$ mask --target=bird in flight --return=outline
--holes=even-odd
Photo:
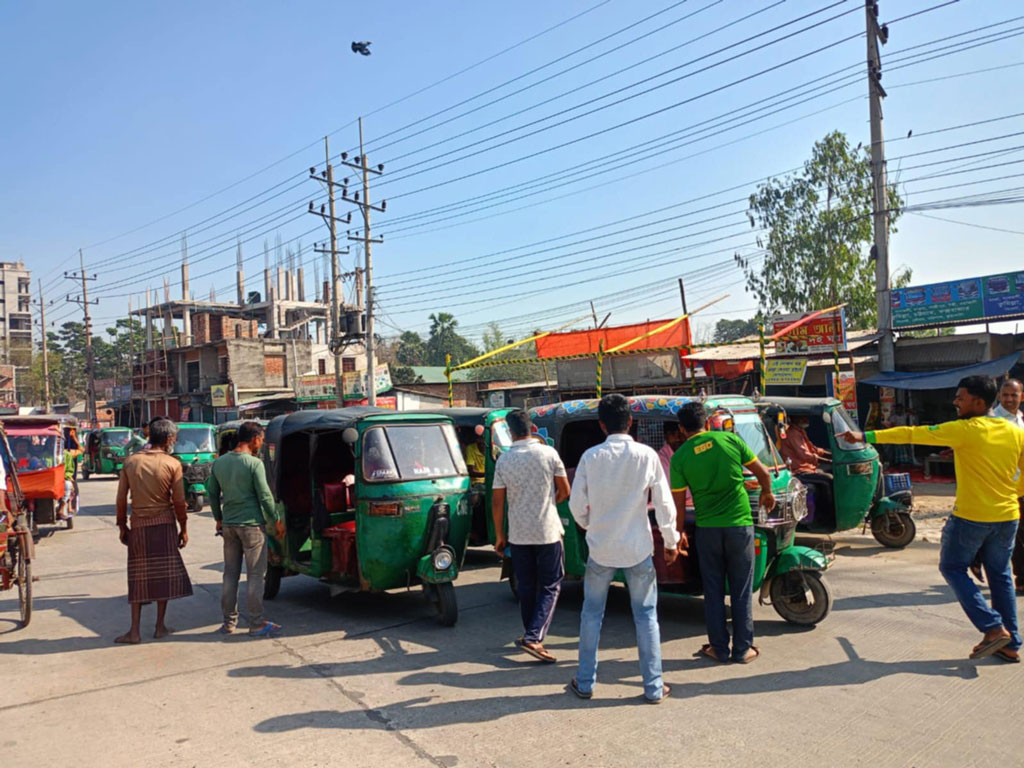
[[[354,40],[351,44],[351,48],[352,52],[367,56],[371,55],[369,47],[372,43],[368,41],[364,42],[356,42]]]

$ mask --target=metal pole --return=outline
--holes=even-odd
[[[364,246],[365,268],[366,302],[366,354],[368,383],[367,390],[367,403],[371,406],[376,405],[375,377],[375,361],[373,296],[371,238],[371,205],[370,207],[368,161],[364,150],[363,127],[361,116],[359,122],[360,148],[360,162],[362,169],[363,193],[363,203],[361,207],[364,219]]]
[[[45,303],[42,290],[41,278],[38,282],[42,332],[42,361],[44,385],[44,398],[43,407],[44,413],[49,412],[50,408],[50,385],[48,363],[48,345],[45,312]]]
[[[88,309],[87,280],[84,265],[84,256],[79,248],[82,286],[82,293],[84,314],[88,385],[87,394],[87,412],[91,422],[94,427],[98,426],[96,415],[95,382],[95,372],[94,357],[91,338],[92,331],[91,320]]]
[[[604,349],[604,340],[603,338],[599,340],[599,345],[596,368],[596,397],[601,399],[603,391],[603,371]]]
[[[873,214],[875,271],[878,326],[881,336],[879,343],[879,367],[881,371],[894,371],[894,346],[892,329],[888,242],[889,217],[887,193],[887,180],[883,130],[881,101],[886,94],[879,81],[881,77],[881,62],[879,49],[878,0],[865,0],[871,145],[871,166],[873,185]]]
[[[760,391],[762,395],[766,395],[766,360],[765,329],[764,322],[758,323],[759,337],[760,378]]]
[[[328,139],[325,135],[325,146],[327,181],[329,200],[329,214],[331,266],[331,311],[332,315],[330,348],[334,359],[334,368],[336,395],[335,399],[336,407],[341,408],[344,404],[342,372],[342,363],[340,355],[340,339],[338,334],[339,328],[340,314],[338,290],[339,278],[339,270],[335,216],[335,199],[333,177],[333,168],[330,162],[330,156]]]

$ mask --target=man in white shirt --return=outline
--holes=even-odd
[[[1020,408],[1024,386],[1018,379],[1007,378],[1003,383],[998,394],[999,403],[992,409],[992,415],[1006,420],[1024,430],[1024,416],[1021,412]],[[1011,562],[1015,580],[1016,594],[1024,594],[1024,527],[1018,526]],[[1024,499],[1020,499],[1021,512],[1024,513]]]
[[[532,427],[527,413],[520,409],[506,414],[506,423],[514,440],[510,449],[499,457],[495,465],[492,500],[492,513],[496,535],[495,551],[503,555],[509,545],[525,634],[516,641],[522,650],[540,660],[551,663],[557,660],[542,645],[552,620],[564,574],[563,530],[556,505],[568,498],[570,489],[563,463],[555,450],[531,437]],[[508,499],[508,535],[505,534],[505,504]]]
[[[653,561],[654,547],[648,512],[648,497],[664,542],[665,560],[669,565],[677,559],[680,537],[676,529],[676,512],[668,482],[657,454],[652,448],[634,441],[628,433],[632,423],[629,401],[623,395],[611,394],[602,398],[598,410],[600,424],[607,437],[604,442],[587,450],[581,458],[574,478],[569,504],[573,517],[585,531],[590,553],[584,579],[584,600],[581,615],[578,671],[570,686],[578,697],[591,699],[596,680],[598,648],[608,590],[617,570],[623,570],[627,584],[636,628],[638,651],[645,698],[649,703],[660,703],[672,690],[663,683],[659,626],[657,614],[657,581]]]

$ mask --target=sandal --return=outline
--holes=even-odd
[[[254,631],[250,630],[249,636],[255,638],[261,638],[270,637],[275,634],[281,629],[281,625],[275,623],[271,621],[266,621],[258,630]]]
[[[971,660],[984,658],[992,655],[996,652],[1000,650],[1012,641],[1012,637],[1009,634],[1000,636],[988,641],[984,641],[976,646],[974,648],[969,656]]]
[[[760,651],[758,647],[752,645],[743,658],[732,658],[735,663],[748,664],[756,660],[760,655]],[[753,656],[749,655],[750,651],[753,651]]]
[[[718,656],[711,644],[703,644],[697,654],[708,658],[718,663],[726,663],[727,659],[723,659]]]
[[[540,644],[527,644],[521,636],[515,642],[516,646],[528,654],[541,661],[548,663],[554,663],[558,660]]]
[[[996,658],[1006,663],[1020,663],[1021,660],[1019,654],[1009,655],[1012,653],[1004,648],[997,651],[992,654],[994,658]]]
[[[580,699],[588,700],[592,698],[593,694],[592,692],[585,692],[581,690],[575,677],[574,677],[569,684],[570,690]]]
[[[655,699],[644,696],[645,701],[649,704],[655,705],[660,704],[666,699],[670,697],[672,689],[669,685],[663,683],[662,692],[662,697]]]

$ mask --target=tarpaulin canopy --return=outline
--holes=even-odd
[[[656,320],[643,323],[605,328],[551,334],[536,340],[537,357],[542,358],[550,358],[573,355],[598,353],[600,340],[604,339],[604,347],[606,351],[656,329],[672,320]],[[689,346],[691,339],[688,319],[685,319],[671,327],[647,337],[628,347],[629,352],[648,349],[678,348]]]
[[[954,388],[963,377],[974,375],[999,376],[1007,373],[1020,358],[1020,351],[1000,358],[975,364],[937,371],[919,372],[881,372],[863,381],[863,383],[900,389],[922,390]]]

